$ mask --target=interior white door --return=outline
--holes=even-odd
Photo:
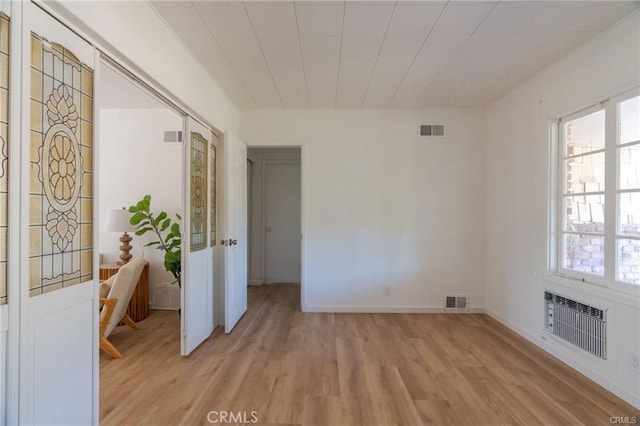
[[[209,191],[211,166],[210,159],[211,131],[192,118],[187,118],[187,135],[183,157],[184,170],[183,181],[184,206],[183,210],[182,249],[181,314],[181,353],[185,357],[212,334],[214,326],[213,308],[214,304],[214,268],[213,249],[210,243],[210,195]]]
[[[266,283],[300,283],[301,260],[300,255],[301,215],[301,186],[300,161],[274,161],[265,163],[264,176],[264,185],[265,193],[264,197],[265,209],[265,269]]]
[[[224,270],[225,316],[225,333],[229,333],[247,310],[247,168],[247,148],[245,144],[231,133],[226,132],[223,147],[224,169],[224,195],[223,220],[224,238],[222,242],[222,247]]]
[[[97,55],[93,47],[30,2],[18,2],[23,11],[22,44],[22,107],[21,136],[23,148],[20,153],[21,187],[20,210],[20,299],[12,303],[20,303],[18,420],[19,424],[97,424],[98,336],[98,305],[95,300],[97,293],[98,265],[95,247],[97,215],[93,179],[97,172],[94,162],[94,69]]]

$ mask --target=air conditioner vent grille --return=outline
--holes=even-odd
[[[557,305],[564,306],[571,310],[582,313],[595,318],[599,320],[604,321],[604,310],[584,304],[571,299],[548,292],[545,292],[545,300],[551,301]]]
[[[605,311],[601,309],[546,291],[544,297],[545,332],[546,331],[602,359],[606,359],[607,351],[607,332]]]

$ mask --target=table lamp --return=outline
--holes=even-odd
[[[123,235],[119,239],[122,244],[119,248],[121,249],[120,260],[116,263],[119,265],[123,265],[129,262],[132,257],[133,256],[129,253],[132,248],[130,244],[132,237],[127,233],[135,231],[135,227],[129,223],[131,215],[124,207],[121,209],[112,209],[107,212],[105,227],[105,232],[123,232]]]

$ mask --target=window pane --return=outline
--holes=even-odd
[[[563,264],[566,269],[603,276],[604,272],[604,237],[587,235],[573,234],[565,234],[563,251],[564,255],[564,259]]]
[[[619,148],[620,168],[620,189],[636,189],[640,188],[640,144],[621,148]]]
[[[598,153],[565,160],[565,187],[567,193],[599,192],[605,190],[605,153]]]
[[[605,145],[605,114],[604,110],[600,110],[591,114],[566,122],[563,127],[565,146],[565,155],[570,156],[588,152],[595,150],[603,149]]]
[[[619,234],[628,235],[640,236],[640,193],[621,193],[619,196]]]
[[[634,284],[640,284],[640,240],[624,239],[618,239],[618,280]]]
[[[635,141],[640,140],[640,96],[635,97],[624,101],[619,104],[620,143],[622,144]]]
[[[602,195],[579,196],[565,197],[565,222],[563,230],[572,232],[583,233],[591,233],[604,234],[604,194]]]

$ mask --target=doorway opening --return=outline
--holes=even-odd
[[[146,244],[159,238],[150,232],[138,237],[129,229],[114,229],[114,215],[136,204],[147,195],[151,195],[151,210],[156,216],[165,211],[177,223],[176,214],[182,215],[182,157],[185,117],[109,62],[102,59],[99,78],[95,84],[101,89],[96,110],[99,115],[99,154],[96,159],[99,175],[96,180],[98,197],[97,206],[99,219],[97,244],[99,249],[100,281],[105,280],[117,273],[121,266],[116,263],[121,260],[121,237],[126,230],[132,238],[130,253],[132,261],[142,257],[146,262],[127,308],[127,315],[141,328],[135,331],[122,324],[111,331],[107,339],[118,351],[125,360],[138,359],[151,349],[137,343],[147,332],[145,322],[157,322],[158,326],[175,328],[177,333],[171,350],[180,351],[180,318],[177,312],[181,305],[180,289],[171,273],[164,269],[164,252]],[[100,350],[100,387],[113,388],[111,369],[116,367],[111,356]],[[117,226],[122,227],[131,216],[124,214]]]
[[[247,152],[248,163],[248,229],[249,233],[248,244],[248,280],[250,286],[271,285],[279,285],[300,286],[302,265],[301,250],[302,227],[301,222],[301,206],[302,202],[301,187],[301,149],[297,147],[278,147],[260,148],[250,147]]]

